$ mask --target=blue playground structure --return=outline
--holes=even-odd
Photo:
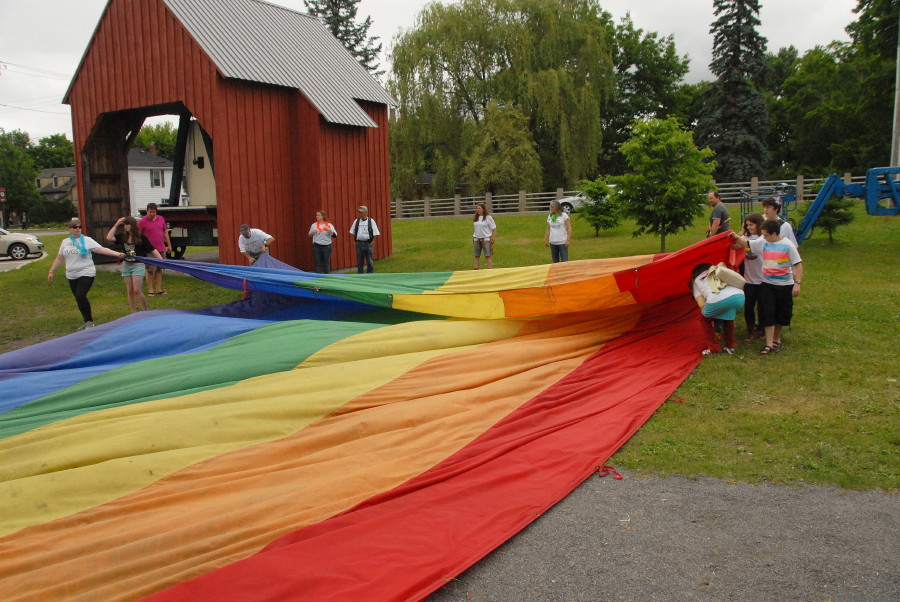
[[[872,215],[900,215],[900,182],[894,176],[900,176],[900,166],[868,169],[864,184],[846,184],[838,174],[830,174],[798,226],[788,214],[797,209],[796,187],[786,184],[750,190],[741,190],[740,195],[742,220],[747,213],[753,212],[756,202],[769,197],[781,198],[782,204],[780,216],[794,226],[796,239],[800,245],[809,235],[827,203],[834,196],[842,196],[865,199],[867,214]]]
[[[898,182],[893,176],[900,175],[900,167],[886,167],[867,170],[865,184],[845,184],[837,174],[831,174],[826,180],[823,186],[796,230],[795,234],[799,245],[808,236],[828,201],[834,196],[842,196],[865,199],[867,214],[872,215],[900,215],[900,198],[898,198]]]

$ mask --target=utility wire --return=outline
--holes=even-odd
[[[14,109],[30,111],[45,113],[61,115],[67,115],[70,113],[62,112],[46,111],[44,110],[27,108],[23,107],[19,107],[2,103],[0,103],[0,106]]]

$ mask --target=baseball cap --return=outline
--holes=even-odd
[[[242,224],[240,227],[240,231],[248,231],[250,230],[250,226],[247,224]]]
[[[361,205],[358,207],[358,211],[361,212],[368,212],[368,210],[367,206],[363,205]]]

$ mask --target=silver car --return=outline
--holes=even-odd
[[[36,236],[20,233],[10,232],[0,228],[0,256],[7,256],[14,260],[22,260],[27,258],[31,254],[41,254],[44,248],[44,243],[39,240]]]

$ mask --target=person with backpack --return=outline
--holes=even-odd
[[[373,244],[375,237],[380,235],[380,233],[374,219],[368,217],[368,209],[365,205],[358,206],[358,216],[351,227],[350,232],[356,242],[356,249],[358,265],[358,273],[364,273],[364,266],[367,273],[374,273],[373,254]]]

